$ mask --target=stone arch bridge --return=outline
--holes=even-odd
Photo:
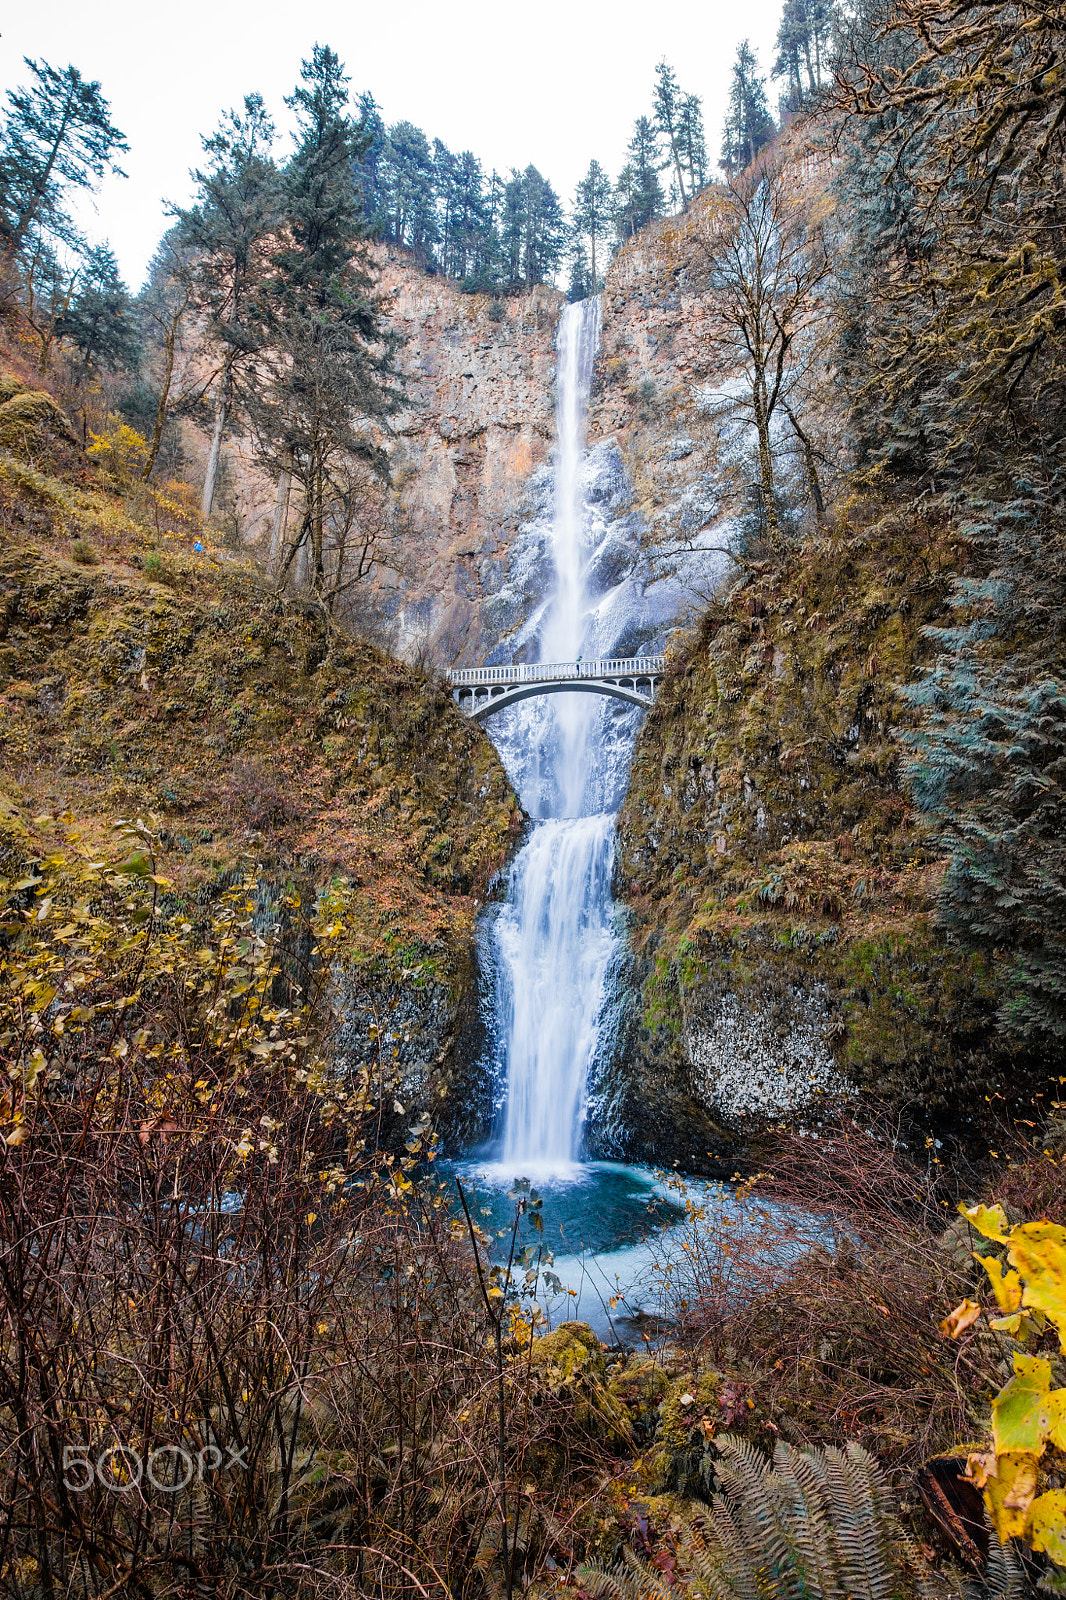
[[[533,696],[566,692],[579,692],[605,695],[647,709],[653,704],[657,688],[665,670],[665,655],[643,657],[454,669],[448,675],[455,700],[461,710],[473,720],[480,721],[514,703]]]

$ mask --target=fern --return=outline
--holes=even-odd
[[[778,1443],[771,1464],[745,1440],[725,1435],[716,1442],[719,1456],[716,1473],[719,1490],[707,1514],[687,1516],[682,1530],[680,1556],[689,1576],[673,1585],[651,1565],[627,1550],[623,1562],[610,1570],[598,1565],[583,1569],[582,1579],[593,1600],[726,1600],[890,1600],[902,1592],[906,1544],[896,1518],[888,1485],[876,1461],[857,1444],[820,1451]]]

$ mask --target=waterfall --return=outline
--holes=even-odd
[[[615,821],[612,813],[588,813],[588,796],[597,794],[599,700],[577,693],[555,696],[546,710],[526,712],[523,730],[547,749],[523,751],[522,770],[537,772],[547,750],[554,757],[553,814],[541,816],[510,871],[510,893],[493,926],[496,1019],[506,1076],[502,1160],[514,1173],[564,1176],[580,1155],[588,1071],[596,1051],[605,980],[614,945],[610,914]],[[555,584],[540,638],[541,661],[572,661],[583,653],[590,601],[585,589],[587,511],[582,485],[587,411],[593,365],[600,337],[600,300],[592,299],[564,307],[557,336],[557,393],[552,538]]]

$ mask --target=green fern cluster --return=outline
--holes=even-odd
[[[707,1512],[687,1517],[682,1535],[681,1554],[689,1575],[678,1587],[630,1551],[616,1569],[590,1568],[582,1576],[593,1600],[689,1600],[698,1594],[704,1600],[891,1600],[902,1593],[906,1544],[896,1518],[888,1484],[876,1461],[859,1445],[849,1442],[844,1449],[801,1449],[779,1442],[771,1464],[745,1440],[724,1436],[716,1442],[719,1458],[715,1473],[719,1491]]]

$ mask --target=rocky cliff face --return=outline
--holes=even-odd
[[[424,275],[401,251],[380,250],[380,286],[390,305],[406,399],[383,441],[392,467],[388,548],[372,576],[354,593],[355,622],[400,653],[449,665],[521,658],[530,652],[551,570],[551,452],[554,429],[555,336],[563,295],[546,287],[506,301],[462,293],[451,280]],[[729,476],[737,448],[735,429],[715,418],[706,396],[716,375],[707,340],[708,305],[700,282],[715,203],[703,197],[687,217],[659,224],[621,252],[611,267],[603,300],[604,328],[589,422],[588,489],[596,513],[590,589],[616,595],[604,612],[599,649],[627,651],[662,642],[676,616],[712,581],[722,558],[661,556],[682,541],[722,544],[742,495]],[[257,467],[250,439],[227,437],[219,515],[235,539],[267,555],[275,489]],[[190,426],[183,441],[194,468],[205,465],[209,440]]]

